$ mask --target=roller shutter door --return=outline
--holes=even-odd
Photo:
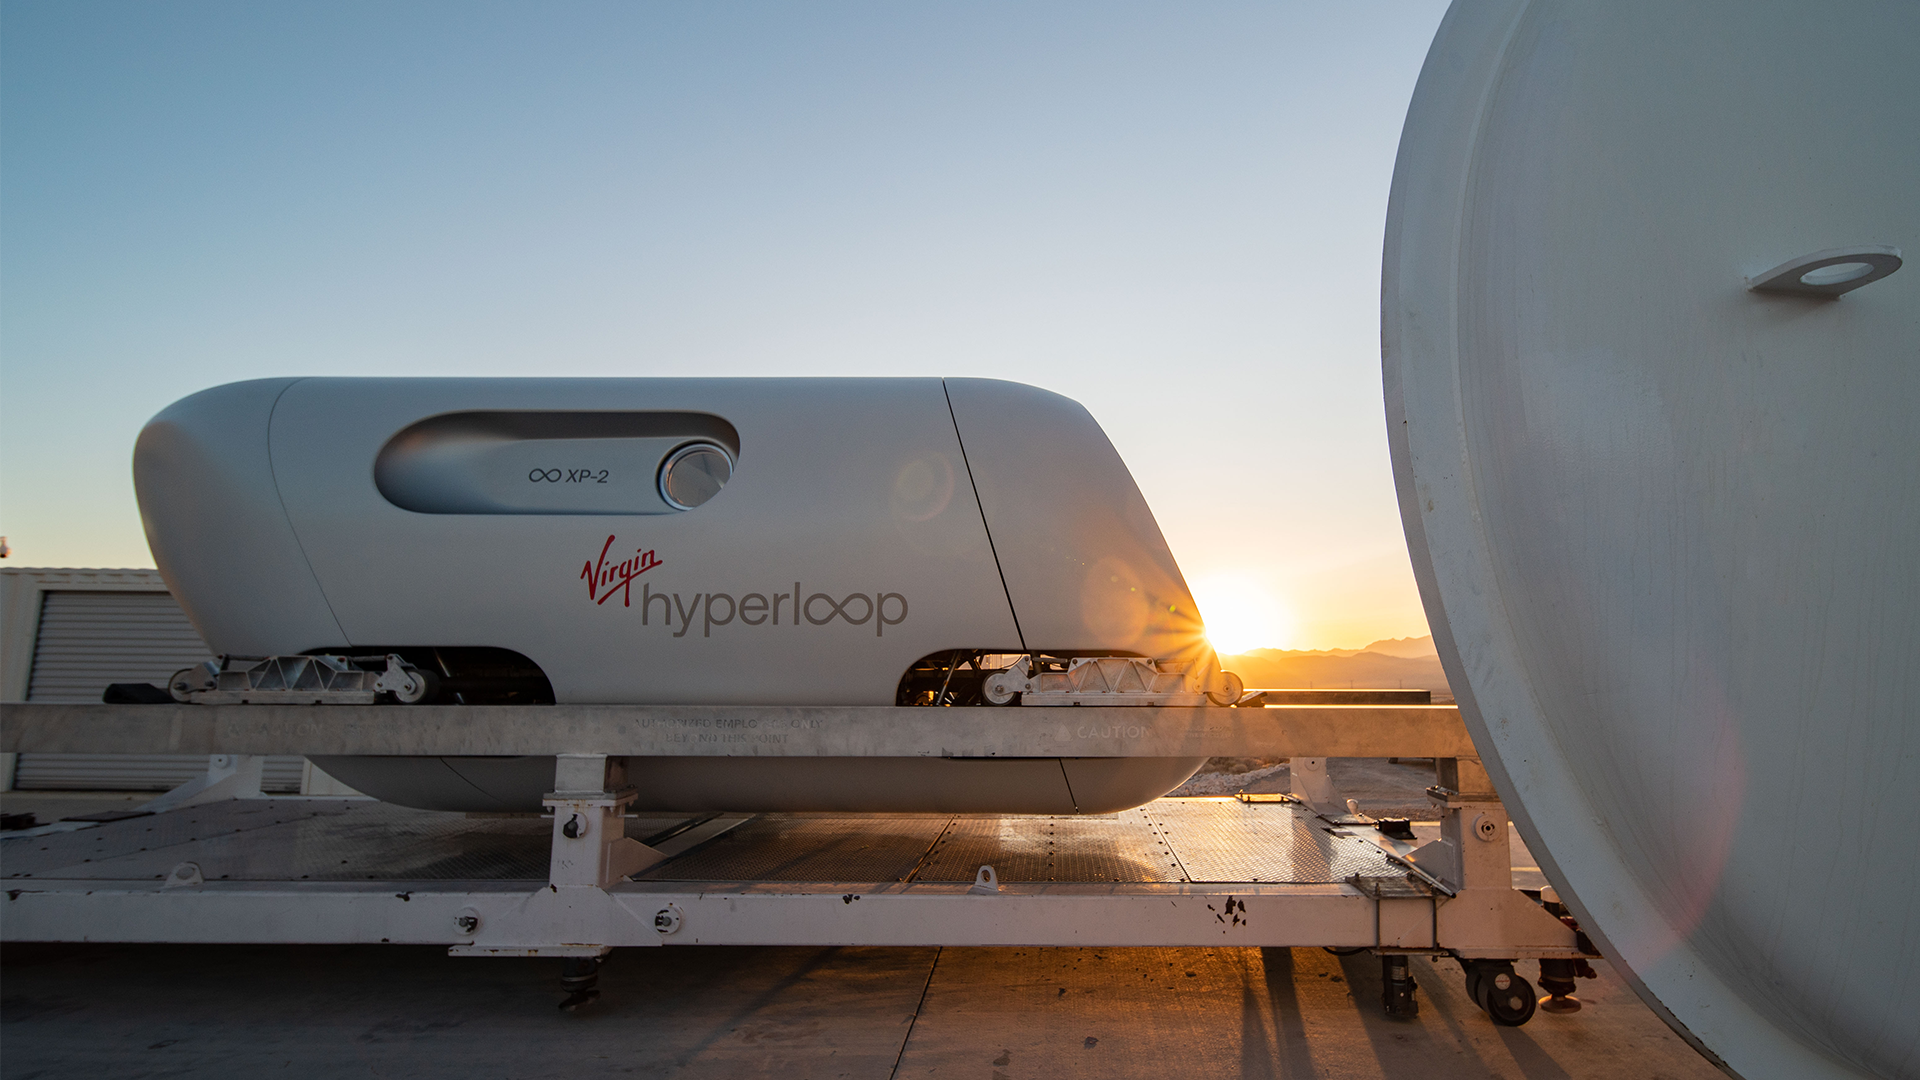
[[[29,702],[98,703],[108,683],[145,681],[161,686],[176,671],[206,659],[211,653],[173,598],[166,592],[98,591],[50,591],[43,595],[27,698]],[[17,789],[62,790],[165,790],[204,774],[208,762],[204,755],[98,755],[26,753],[18,759],[14,783]],[[274,755],[265,762],[263,791],[298,792],[304,758]]]

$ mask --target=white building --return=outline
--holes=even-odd
[[[158,572],[150,569],[78,569],[0,568],[0,702],[98,702],[109,683],[146,682],[163,687],[174,672],[209,658],[211,652],[168,591]],[[205,755],[0,754],[0,789],[163,791],[206,773]],[[299,756],[273,756],[265,762],[263,791],[320,793],[340,790]]]

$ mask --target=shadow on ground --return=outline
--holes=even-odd
[[[403,946],[269,946],[9,945],[1,952],[0,1075],[12,1080],[54,1076],[499,1077],[868,1078],[958,1076],[992,1080],[1077,1076],[1140,1077],[1613,1077],[1653,1080],[1720,1076],[1658,1021],[1610,971],[1581,988],[1589,1007],[1571,1016],[1542,1015],[1523,1029],[1498,1029],[1467,1001],[1453,962],[1414,960],[1422,1007],[1418,1020],[1393,1022],[1381,1015],[1378,960],[1307,949],[977,949],[700,947],[621,950],[606,964],[599,1003],[573,1014],[559,1012],[559,960],[450,958],[439,948]]]

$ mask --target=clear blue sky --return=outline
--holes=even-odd
[[[220,382],[274,375],[981,375],[1029,381],[1083,401],[1131,465],[1187,573],[1224,620],[1228,590],[1272,602],[1247,613],[1264,645],[1323,648],[1424,631],[1393,498],[1379,391],[1378,288],[1382,229],[1399,125],[1444,3],[1078,4],[205,3],[5,0],[0,28],[0,520],[17,566],[149,565],[128,476],[131,445],[143,421],[177,397]]]

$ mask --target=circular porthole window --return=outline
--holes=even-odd
[[[661,496],[668,504],[679,510],[688,510],[701,505],[713,498],[729,480],[733,467],[731,455],[722,447],[714,443],[698,442],[680,447],[667,457],[660,468],[658,485]]]

